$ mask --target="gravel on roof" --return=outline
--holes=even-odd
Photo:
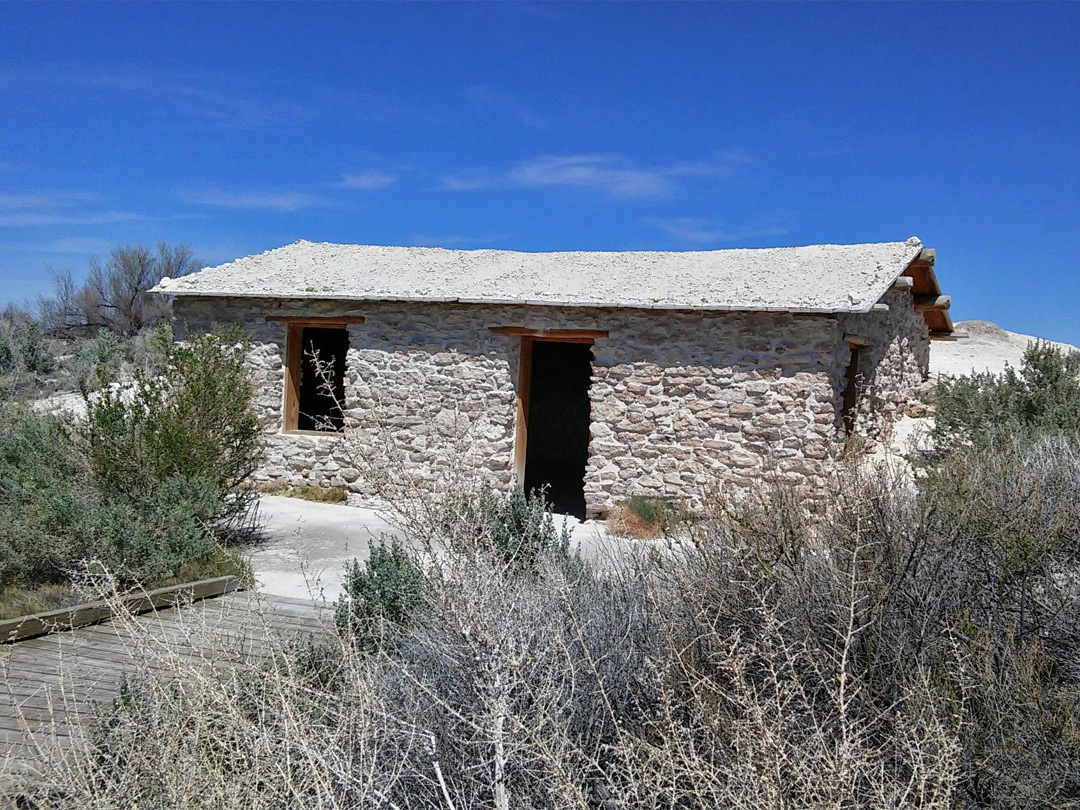
[[[566,306],[810,312],[866,312],[878,301],[923,247],[914,236],[904,242],[679,252],[527,252],[333,244],[301,241],[175,279],[163,279],[154,291],[171,295],[309,299],[528,304]]]

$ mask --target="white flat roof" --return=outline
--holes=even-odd
[[[301,241],[178,278],[162,280],[154,291],[170,295],[190,296],[471,303],[666,309],[815,312],[867,312],[919,254],[923,244],[914,236],[905,242],[677,252],[637,251],[615,252],[531,252],[353,245]]]

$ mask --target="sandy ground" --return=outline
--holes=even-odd
[[[265,495],[259,501],[268,541],[250,555],[259,591],[273,595],[301,598],[313,597],[331,602],[339,596],[345,564],[351,559],[366,560],[371,542],[381,536],[398,536],[384,512],[369,506],[316,503],[299,499]],[[579,523],[571,518],[572,541],[587,559],[597,560],[620,548],[624,542],[610,536],[602,522]]]
[[[934,341],[931,346],[930,371],[936,374],[960,375],[986,371],[1001,373],[1008,364],[1018,369],[1028,344],[1038,339],[1033,336],[1010,332],[989,321],[963,321],[956,324],[956,340]],[[1080,351],[1077,347],[1062,343],[1052,344],[1073,351]]]

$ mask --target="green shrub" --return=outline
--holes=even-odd
[[[177,477],[201,482],[200,502],[215,505],[209,516],[201,509],[200,518],[232,519],[246,515],[257,498],[251,478],[262,454],[260,424],[252,409],[254,388],[244,362],[246,347],[235,332],[197,336],[186,344],[171,346],[161,374],[137,373],[132,388],[113,387],[88,398],[88,417],[84,434],[90,466],[102,489],[134,499],[175,484]]]
[[[0,374],[18,374],[45,375],[53,371],[56,366],[56,361],[41,325],[36,321],[21,313],[2,313],[0,317]]]
[[[347,564],[342,597],[335,604],[335,619],[337,626],[363,648],[373,650],[385,648],[400,629],[407,627],[414,615],[423,605],[423,574],[417,562],[399,541],[380,539],[372,544],[367,562],[362,565],[355,559]]]
[[[541,493],[526,494],[523,487],[515,486],[505,493],[486,488],[450,499],[444,511],[445,532],[453,547],[479,547],[493,550],[510,566],[520,571],[535,571],[542,555],[548,554],[560,561],[569,561],[571,531],[565,522],[560,529],[556,527],[553,515]]]
[[[138,493],[130,494],[101,487],[77,437],[59,418],[23,412],[8,412],[0,424],[0,586],[27,587],[64,582],[83,560],[96,560],[123,582],[156,582],[169,575],[185,563],[214,556],[218,537],[210,528],[220,517],[226,497],[214,482],[196,477],[175,474]]]
[[[970,444],[980,448],[1010,440],[1031,440],[1040,436],[1058,433],[1080,435],[1080,353],[1069,352],[1042,342],[1035,342],[1026,349],[1019,371],[1009,366],[1003,374],[980,373],[942,380],[934,394],[935,414],[934,443],[939,454],[944,454],[961,445]]]
[[[245,529],[256,499],[250,476],[260,457],[259,424],[251,409],[252,387],[243,363],[243,349],[233,335],[209,335],[169,351],[167,366],[161,376],[139,375],[132,389],[107,390],[89,397],[87,422],[76,427],[58,418],[12,408],[0,415],[0,586],[28,587],[65,582],[82,561],[96,560],[124,583],[157,583],[197,561],[213,560],[235,529]]]

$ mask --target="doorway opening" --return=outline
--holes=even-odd
[[[850,435],[854,430],[857,421],[859,392],[863,382],[859,366],[861,346],[854,344],[849,344],[850,352],[849,362],[845,374],[845,385],[843,395],[843,419],[845,434]]]
[[[523,481],[526,493],[545,487],[547,500],[555,512],[573,515],[580,520],[585,520],[584,479],[590,440],[590,403],[588,395],[592,371],[592,341],[564,342],[523,338],[522,343],[523,376],[523,416],[527,425]]]

